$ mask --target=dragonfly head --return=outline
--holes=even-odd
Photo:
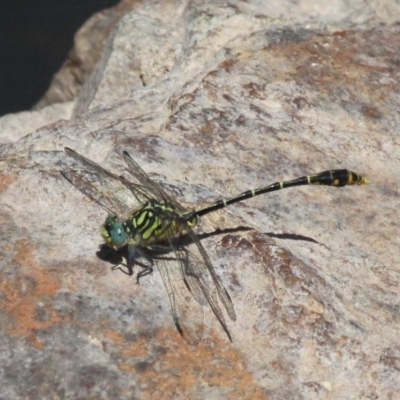
[[[106,219],[105,222],[101,228],[101,233],[107,245],[114,248],[118,249],[124,246],[127,242],[128,237],[122,223],[120,221],[117,216],[113,214],[109,214]]]

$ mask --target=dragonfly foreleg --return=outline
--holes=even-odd
[[[128,264],[132,266],[136,264],[143,268],[136,276],[136,283],[139,284],[139,279],[153,272],[154,261],[152,257],[143,249],[133,247],[129,247]],[[143,262],[138,259],[143,259]]]

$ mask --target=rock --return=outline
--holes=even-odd
[[[32,119],[43,114],[43,125],[34,132],[22,131],[22,116],[9,117],[0,134],[0,183],[1,203],[0,280],[2,395],[6,398],[211,398],[292,399],[395,398],[399,390],[400,349],[398,343],[400,324],[399,209],[398,205],[399,147],[397,143],[399,98],[399,43],[398,6],[395,2],[335,3],[327,8],[310,2],[249,3],[241,2],[145,2],[133,6],[118,21],[92,71],[70,97],[65,85],[58,85],[59,97],[47,96],[42,105],[69,99],[60,109],[60,122],[46,116],[48,106],[32,113]],[[98,230],[107,213],[64,179],[59,172],[72,167],[72,160],[63,153],[66,145],[119,175],[127,170],[120,153],[126,149],[144,170],[189,208],[211,203],[216,199],[277,181],[336,168],[348,168],[368,177],[373,182],[369,186],[336,188],[313,186],[283,190],[240,203],[205,217],[201,223],[202,241],[235,306],[237,321],[227,320],[233,343],[229,341],[210,310],[204,307],[205,336],[194,351],[175,329],[165,288],[157,270],[136,284],[135,277],[111,269],[111,264],[95,256],[101,241]]]

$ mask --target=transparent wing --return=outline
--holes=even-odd
[[[172,200],[168,195],[158,184],[154,182],[129,154],[128,152],[124,151],[123,153],[123,157],[125,161],[128,166],[128,169],[132,176],[134,176],[138,181],[142,185],[148,190],[148,192],[152,194],[154,198],[158,199],[160,201],[162,200],[166,202],[171,202]],[[131,182],[125,179],[125,183],[130,187]]]
[[[188,258],[188,261],[182,264],[181,268],[184,276],[192,293],[200,290],[202,295],[210,306],[214,314],[229,338],[232,341],[223,313],[219,305],[218,298],[225,308],[230,318],[235,321],[236,317],[233,304],[229,295],[216,273],[204,248],[193,231],[189,228],[184,230],[186,230],[192,242],[190,245],[185,246]]]
[[[155,261],[161,276],[169,298],[174,322],[179,332],[187,342],[193,345],[197,345],[202,338],[204,330],[204,318],[203,307],[191,295],[186,287],[184,277],[182,276],[181,263],[178,258],[172,258],[166,257],[164,258],[159,258]]]
[[[188,234],[194,246],[190,246],[193,250],[187,252],[188,257],[186,262],[181,264],[181,269],[183,272],[183,276],[192,294],[200,304],[204,304],[204,299],[209,304],[218,320],[230,339],[231,339],[224,317],[217,300],[218,296],[224,306],[230,318],[235,321],[236,317],[232,301],[227,291],[216,273],[207,253],[192,229],[186,225],[184,229]],[[128,152],[123,152],[124,159],[129,168],[129,172],[158,200],[162,200],[172,205],[177,212],[182,212],[186,210],[177,202],[171,199],[166,192],[152,180],[148,176],[144,171],[131,157]],[[168,241],[171,249],[175,251],[179,260],[183,260],[182,253],[178,250],[179,246],[176,246],[173,236],[169,236]],[[164,222],[166,227],[170,224],[171,218],[169,214],[158,211],[160,219]],[[131,182],[125,180],[124,183],[130,189]]]
[[[169,196],[162,188],[160,185],[153,181],[139,165],[133,159],[128,152],[124,151],[123,156],[126,163],[132,176],[134,176],[141,185],[147,189],[149,195],[158,200],[163,201],[172,205],[176,211],[181,213],[187,210],[183,207],[176,201]],[[133,184],[128,180],[124,179],[123,183],[132,191],[136,189],[130,186]]]
[[[232,301],[227,291],[218,277],[206,252],[196,235],[191,228],[187,227],[184,229],[188,234],[189,240],[183,247],[183,243],[179,244],[179,238],[168,237],[170,248],[176,252],[182,273],[182,277],[193,296],[199,304],[209,304],[214,314],[220,323],[230,340],[232,340],[222,311],[218,302],[218,297],[224,306],[229,316],[232,320],[236,320],[236,317]]]
[[[125,216],[141,203],[151,198],[146,189],[141,185],[130,182],[129,189],[124,182],[125,179],[103,168],[97,164],[69,148],[65,148],[66,154],[76,160],[80,169],[73,169],[62,171],[63,176],[88,197],[108,211],[121,216]]]
[[[177,256],[180,263],[181,275],[188,289],[199,304],[206,306],[208,303],[207,295],[204,294],[209,290],[204,286],[203,281],[203,276],[202,269],[197,267],[200,266],[201,268],[201,261],[198,265],[197,262],[199,260],[194,260],[193,254],[189,251],[187,247],[177,248],[174,244],[171,248]]]
[[[224,306],[231,320],[236,321],[236,316],[233,304],[229,294],[216,273],[215,270],[207,253],[194,231],[188,226],[185,230],[191,238],[193,245],[190,253],[194,255],[197,253],[196,260],[203,260],[201,261],[193,261],[189,264],[196,266],[196,271],[202,272],[203,274],[211,276],[212,283],[216,289],[220,300]],[[214,304],[214,298],[209,299],[210,305],[225,331],[228,331],[222,313],[217,304]],[[207,270],[207,274],[203,273]],[[226,333],[230,336],[228,332]]]

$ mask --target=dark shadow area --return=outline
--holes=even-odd
[[[95,255],[100,259],[114,265],[114,266],[121,265],[129,269],[128,275],[132,275],[132,266],[126,264],[126,260],[128,260],[128,247],[126,246],[118,250],[115,249],[108,246],[104,243],[101,243]],[[252,228],[240,226],[241,227],[226,229],[216,229],[215,231],[208,233],[196,234],[197,238],[201,241],[210,237],[218,235],[249,231],[253,230]],[[173,250],[166,241],[165,243],[161,243],[155,246],[150,250],[148,252],[149,257],[156,259],[159,257],[164,257],[173,252]],[[193,243],[192,238],[187,234],[173,238],[172,244],[176,248],[181,249]],[[135,263],[142,267],[147,267],[136,261]]]
[[[146,268],[147,266],[137,261],[136,259],[134,265],[128,265],[127,261],[129,256],[128,250],[128,246],[125,246],[118,250],[115,249],[108,246],[104,243],[101,243],[95,255],[100,259],[113,265],[113,269],[119,269],[128,275],[133,275],[133,266],[138,265],[142,268]],[[164,257],[169,254],[173,254],[173,250],[168,243],[160,243],[152,248],[151,250],[146,250],[150,259],[157,260],[157,258],[167,259]],[[196,235],[200,241],[216,235],[224,235],[231,233],[251,231],[252,228],[241,226],[240,227],[228,229],[216,229],[215,231],[207,233],[201,233]],[[189,235],[185,234],[184,235],[175,237],[172,242],[173,246],[178,249],[181,249],[193,243],[192,239]],[[128,269],[127,273],[123,268],[118,268],[119,265]]]
[[[116,266],[121,265],[129,269],[128,276],[133,274],[131,265],[127,265],[124,261],[128,260],[128,248],[126,246],[118,250],[111,248],[104,243],[99,245],[99,249],[96,253],[96,256],[100,259]],[[217,235],[230,234],[240,232],[244,232],[253,230],[251,227],[240,226],[236,228],[222,229],[217,229],[212,232],[199,234],[196,235],[200,241]],[[317,244],[322,244],[314,239],[302,235],[290,234],[277,234],[271,232],[263,234],[270,237],[285,240],[305,241]],[[150,258],[158,259],[157,257],[165,256],[173,252],[168,243],[161,243],[148,252]],[[193,243],[192,238],[187,234],[175,237],[172,242],[174,247],[180,249]],[[134,262],[143,268],[147,267],[139,262]]]
[[[291,234],[276,234],[271,232],[267,233],[265,232],[264,234],[272,238],[275,238],[285,240],[289,240],[304,241],[320,244],[319,242],[312,238],[301,235]]]
[[[153,272],[153,267],[157,266],[169,296],[174,323],[180,335],[191,343],[192,338],[185,333],[184,326],[191,327],[191,316],[187,314],[186,301],[181,287],[177,286],[173,283],[175,274],[170,272],[169,262],[174,261],[174,271],[180,271],[179,277],[185,285],[186,290],[190,292],[195,300],[202,306],[208,304],[231,342],[232,338],[225,321],[222,311],[216,304],[216,294],[221,301],[232,320],[236,320],[233,304],[229,295],[216,276],[211,263],[194,256],[187,247],[195,241],[218,234],[252,230],[246,227],[238,227],[240,228],[220,230],[206,234],[201,234],[194,236],[187,234],[175,237],[171,241],[153,245],[149,248],[137,248],[129,250],[127,244],[119,250],[106,249],[107,245],[100,245],[97,256],[103,260],[114,263],[113,269],[117,269],[129,276],[134,275],[133,266],[138,265],[141,269],[136,276],[137,285],[140,279]],[[127,259],[127,264],[120,262]],[[198,341],[195,334],[194,342]],[[194,332],[189,327],[188,332]]]
[[[0,116],[9,113],[30,109],[46,92],[53,76],[59,69],[67,57],[73,45],[73,36],[88,18],[98,11],[116,5],[120,0],[44,0],[36,2],[25,0],[2,0],[0,15]]]

